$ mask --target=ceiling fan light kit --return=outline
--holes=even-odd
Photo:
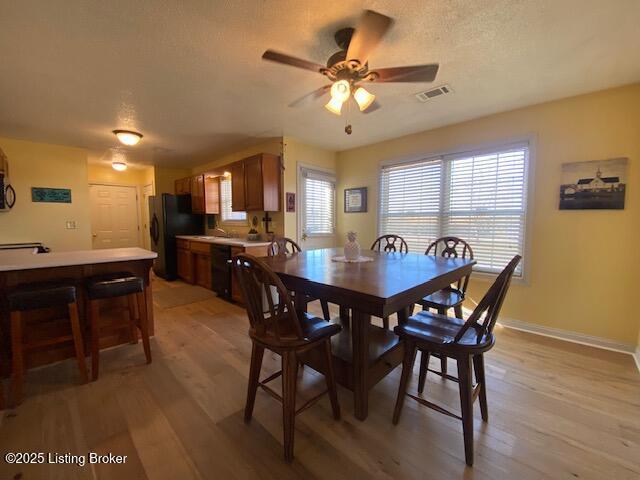
[[[376,97],[361,86],[360,82],[388,83],[393,82],[413,83],[418,82],[432,82],[435,78],[439,68],[438,64],[432,64],[385,68],[370,70],[368,60],[370,55],[380,42],[393,23],[392,18],[370,10],[365,10],[359,20],[356,28],[344,28],[336,32],[334,39],[341,50],[332,55],[327,62],[326,67],[316,63],[271,50],[264,51],[262,59],[312,71],[322,74],[331,81],[333,85],[325,85],[289,105],[293,107],[321,97],[329,90],[332,98],[324,107],[335,115],[340,115],[343,104],[353,96],[361,112],[374,111],[380,106],[374,102]],[[374,104],[377,108],[369,108]]]

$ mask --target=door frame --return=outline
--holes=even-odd
[[[302,219],[303,213],[301,208],[302,200],[302,193],[304,189],[302,184],[303,180],[302,169],[313,170],[331,175],[336,179],[336,173],[334,169],[319,166],[302,162],[296,162],[296,242],[302,247]],[[334,203],[335,212],[334,213],[335,230],[333,236],[335,237],[337,229],[337,178],[336,180],[336,187]]]
[[[136,216],[138,232],[138,248],[144,248],[142,236],[141,221],[142,216],[140,200],[140,188],[138,185],[122,183],[108,182],[98,181],[100,182],[89,182],[89,187],[102,185],[103,186],[123,187],[130,188],[135,188],[136,196]],[[93,238],[91,238],[92,248],[93,250]]]

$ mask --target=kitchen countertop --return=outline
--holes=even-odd
[[[137,247],[122,248],[55,252],[36,254],[30,252],[5,250],[0,252],[0,271],[9,271],[82,265],[152,259],[157,258],[157,253]]]
[[[230,238],[210,236],[188,235],[177,235],[176,238],[193,241],[205,243],[217,244],[234,246],[245,247],[251,247],[268,246],[272,242],[266,241],[252,241],[235,238]]]

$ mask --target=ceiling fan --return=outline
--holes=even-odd
[[[328,60],[325,66],[271,50],[264,51],[263,59],[317,72],[327,77],[333,83],[323,86],[288,105],[292,107],[300,106],[323,96],[326,92],[330,92],[331,98],[325,106],[332,113],[340,116],[343,105],[352,95],[361,112],[369,113],[379,108],[374,96],[360,84],[368,82],[384,83],[395,82],[432,82],[435,78],[440,65],[432,64],[374,69],[369,69],[368,59],[394,22],[392,18],[370,10],[365,10],[359,20],[356,28],[344,28],[336,32],[334,37],[341,50],[332,55]]]

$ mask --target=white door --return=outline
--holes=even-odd
[[[149,227],[150,227],[149,208],[149,197],[153,195],[153,188],[152,184],[148,184],[143,187],[143,200],[141,208],[142,212],[142,235],[143,245],[146,250],[151,250],[150,232]]]
[[[125,186],[103,185],[90,185],[90,199],[93,245],[93,249],[128,247],[139,247],[139,227],[137,197],[136,187]]]
[[[298,194],[299,201],[298,210],[299,214],[298,221],[298,241],[302,248],[306,250],[335,247],[335,220],[336,216],[335,207],[335,174],[332,172],[298,165]]]

